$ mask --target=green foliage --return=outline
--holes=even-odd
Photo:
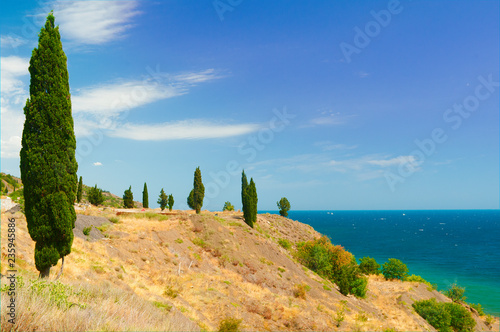
[[[47,17],[45,25],[40,32],[38,46],[32,52],[29,69],[30,75],[30,95],[24,108],[25,118],[20,156],[21,178],[24,186],[25,212],[30,237],[35,241],[35,264],[42,277],[48,276],[51,267],[57,264],[58,260],[71,252],[76,215],[73,205],[76,197],[78,179],[76,174],[78,166],[75,156],[76,142],[71,107],[71,102],[67,66],[67,59],[62,47],[59,29],[55,25],[52,11]]]
[[[234,211],[234,206],[228,201],[227,200],[224,204],[223,209],[223,211]]]
[[[428,323],[441,332],[447,332],[451,331],[450,326],[451,322],[451,318],[450,314],[442,304],[437,302],[435,298],[431,298],[433,299],[418,301],[414,302],[412,306],[419,315],[428,321]]]
[[[194,198],[194,190],[193,188],[188,196],[187,201],[187,203],[191,210],[192,208],[193,210],[195,209]]]
[[[475,320],[472,317],[470,312],[466,308],[459,304],[455,303],[444,303],[446,310],[450,313],[451,319],[451,328],[455,331],[473,331],[476,324]]]
[[[143,208],[149,208],[149,203],[148,194],[147,185],[145,181],[143,191]]]
[[[477,303],[479,304],[470,304],[470,307],[476,310],[480,316],[484,316],[485,315],[484,310],[481,304]]]
[[[194,173],[193,192],[193,207],[196,211],[197,214],[199,214],[203,205],[205,190],[202,180],[201,172],[199,167],[197,167]]]
[[[173,194],[170,194],[168,197],[168,205],[169,211],[173,211],[172,210],[174,203],[174,199]]]
[[[473,331],[476,323],[467,309],[456,303],[438,303],[434,297],[433,299],[414,302],[412,306],[419,315],[425,319],[435,328],[440,332],[461,331]]]
[[[172,306],[166,303],[155,301],[154,300],[153,305],[158,308],[163,309],[169,313],[172,308]]]
[[[83,234],[87,236],[89,235],[92,228],[92,226],[87,227],[83,228],[83,231],[82,229]]]
[[[410,282],[418,282],[426,284],[428,286],[428,290],[431,291],[437,288],[437,286],[430,283],[420,276],[416,275],[413,275],[406,277],[405,281]]]
[[[21,208],[21,210],[24,214],[25,211],[24,206],[25,206],[24,193],[24,188],[22,189],[20,189],[13,192],[8,195],[12,200],[12,201],[17,203],[20,204]]]
[[[340,327],[341,323],[344,321],[345,317],[345,312],[347,308],[346,302],[342,301],[342,304],[339,310],[338,309],[334,318],[337,327]]]
[[[240,330],[240,324],[242,323],[242,319],[238,319],[231,317],[230,317],[223,320],[219,323],[219,327],[218,331],[221,332],[239,332]]]
[[[377,275],[381,273],[379,269],[380,269],[380,265],[378,264],[374,258],[368,257],[364,257],[360,259],[360,263],[359,266],[360,272],[366,275],[374,274]]]
[[[171,285],[167,285],[163,294],[164,295],[169,297],[172,298],[172,299],[177,297],[180,292],[180,290],[179,289],[174,287]]]
[[[91,187],[88,191],[87,196],[88,201],[93,205],[97,206],[102,204],[104,202],[104,198],[102,189],[98,188],[96,183],[95,187]]]
[[[123,199],[123,203],[125,208],[134,208],[133,194],[130,185],[129,189],[125,190],[124,192]]]
[[[396,279],[398,279],[404,281],[406,278],[408,274],[408,269],[406,265],[399,260],[394,258],[389,258],[388,262],[387,262],[382,265],[382,273],[387,280]]]
[[[287,198],[286,197],[282,197],[277,203],[277,207],[278,205],[280,215],[286,217],[288,216],[288,211],[290,210],[291,206]]]
[[[331,244],[330,240],[325,236],[320,238],[297,244],[297,250],[295,253],[296,258],[305,266],[323,277],[336,283],[339,287],[341,293],[345,295],[352,294],[359,297],[364,297],[366,293],[367,279],[361,276],[354,256],[342,247]]]
[[[197,237],[196,237],[192,240],[193,244],[194,244],[203,248],[207,247],[208,246],[206,242],[204,240]]]
[[[257,219],[257,206],[258,200],[256,188],[255,184],[252,177],[249,184],[248,183],[246,175],[243,170],[242,175],[242,207],[244,219],[247,224],[252,228],[254,227],[254,223],[256,223]]]
[[[168,197],[164,191],[164,189],[162,188],[157,202],[160,206],[162,212],[168,204]]]
[[[291,249],[292,245],[292,243],[287,239],[283,238],[278,240],[278,244],[282,247],[287,250]]]
[[[444,291],[443,293],[447,296],[454,302],[459,303],[457,302],[462,302],[466,300],[466,297],[464,296],[465,290],[465,288],[461,287],[456,284],[453,284],[449,286],[448,290]]]
[[[80,176],[77,191],[77,202],[80,203],[81,203],[83,192],[83,183],[82,176]]]

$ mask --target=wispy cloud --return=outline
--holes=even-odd
[[[54,8],[54,15],[56,18],[56,24],[60,25],[62,37],[80,45],[97,45],[102,44],[119,39],[124,36],[125,32],[133,26],[132,19],[141,12],[137,9],[139,4],[138,1],[67,1],[59,0],[49,2],[43,9]],[[38,15],[44,17],[49,13],[39,12]]]
[[[342,150],[350,150],[355,149],[359,146],[355,145],[350,145],[334,143],[330,141],[322,141],[314,143],[314,145],[320,147],[323,151]]]
[[[127,124],[117,128],[113,131],[109,133],[110,136],[130,139],[134,140],[151,141],[168,140],[191,139],[200,139],[223,138],[248,134],[261,128],[261,126],[254,124],[223,124],[202,120],[186,120],[182,121],[168,123],[147,125]]]
[[[196,84],[201,83],[212,80],[217,79],[224,77],[223,75],[219,73],[214,69],[208,69],[203,71],[197,72],[192,72],[176,75],[174,76],[174,80],[180,82],[182,82],[188,84]]]
[[[94,161],[93,166],[101,166],[104,165],[100,162],[95,162]]]
[[[347,120],[353,116],[348,116],[344,115],[339,112],[334,112],[330,110],[325,110],[327,111],[322,111],[316,116],[312,118],[306,123],[302,127],[304,128],[320,126],[330,126],[341,125],[347,123]]]
[[[74,113],[86,113],[97,114],[100,116],[106,116],[115,115],[119,113],[164,99],[175,97],[187,93],[186,87],[160,84],[151,80],[130,80],[93,86],[75,91],[72,98],[73,109]]]
[[[0,36],[0,44],[2,48],[14,48],[18,47],[27,43],[27,40],[17,36],[13,36],[7,35],[9,36]]]
[[[410,163],[415,170],[419,169],[413,156],[401,156],[393,157],[386,155],[367,155],[355,158],[337,159],[333,159],[326,153],[320,154],[309,154],[299,155],[288,158],[272,159],[252,164],[251,167],[258,169],[264,168],[273,169],[280,173],[288,171],[300,171],[306,173],[314,173],[323,174],[333,172],[343,173],[352,176],[359,181],[365,181],[383,177],[386,169]]]
[[[29,59],[15,56],[0,57],[0,82],[1,104],[1,158],[18,158],[21,145],[21,139],[24,120],[23,107],[28,95],[23,78],[29,74],[28,69]]]

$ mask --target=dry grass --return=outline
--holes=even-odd
[[[18,282],[16,305],[17,320],[14,325],[8,322],[6,307],[9,300],[5,293],[2,294],[1,331],[162,331],[186,331],[193,330],[193,325],[180,320],[178,316],[169,313],[161,308],[131,292],[125,292],[105,282],[93,284],[85,283],[65,283],[40,281],[32,276],[21,274],[23,282]]]

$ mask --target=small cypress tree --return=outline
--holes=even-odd
[[[189,208],[194,210],[195,209],[194,198],[194,190],[193,188],[188,196],[187,201],[187,205],[188,203]]]
[[[125,190],[124,192],[123,199],[124,207],[127,208],[134,208],[133,194],[130,185],[129,189]]]
[[[173,194],[170,194],[168,197],[168,205],[169,211],[173,211],[172,210],[174,203],[174,199]]]
[[[58,260],[62,258],[61,274],[65,256],[71,252],[76,215],[73,205],[77,189],[77,162],[75,156],[76,142],[72,114],[67,59],[62,47],[59,28],[55,26],[55,19],[52,12],[47,17],[45,25],[39,33],[38,47],[33,50],[29,65],[30,79],[30,95],[24,108],[25,118],[20,156],[21,179],[24,185],[25,201],[25,213],[30,236],[35,242],[35,265],[42,278],[49,277],[51,267],[57,264]]]
[[[168,204],[168,197],[164,191],[164,189],[162,188],[160,193],[159,198],[157,202],[160,206],[161,210],[163,211]]]
[[[202,182],[201,172],[199,167],[197,167],[194,174],[193,191],[193,196],[194,210],[195,208],[197,214],[199,214],[203,205],[204,196],[205,190],[204,186]]]
[[[146,183],[145,181],[143,192],[143,207],[145,208],[149,208],[148,192]]]
[[[81,203],[83,192],[83,187],[82,176],[80,176],[78,185],[77,194],[77,202],[80,203]]]
[[[101,205],[104,201],[104,197],[102,191],[102,189],[98,188],[96,183],[95,187],[90,188],[87,196],[88,200],[91,204],[96,206]]]

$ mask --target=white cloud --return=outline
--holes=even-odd
[[[183,87],[175,87],[171,85],[164,85],[150,80],[138,81],[125,81],[114,83],[95,86],[78,90],[72,96],[73,113],[83,112],[97,114],[100,116],[108,116],[115,115],[121,112],[135,108],[160,100],[182,95],[188,91]]]
[[[28,69],[29,63],[28,59],[15,56],[0,57],[0,62],[1,72],[0,76],[1,108],[1,137],[0,141],[1,147],[1,158],[18,158],[21,145],[21,139],[24,120],[23,108],[28,95],[25,82],[21,79],[29,74]]]
[[[185,120],[176,122],[159,124],[146,125],[126,124],[109,133],[109,136],[139,140],[157,141],[162,140],[195,139],[203,139],[220,138],[236,136],[247,134],[255,131],[261,128],[258,124],[222,124],[201,120]]]
[[[200,72],[196,72],[186,73],[174,76],[175,81],[183,82],[189,84],[193,84],[200,83],[215,79],[221,78],[224,77],[220,75],[213,69],[208,69]]]
[[[46,5],[43,10],[54,8],[54,15],[56,19],[56,25],[60,26],[61,35],[64,39],[68,39],[78,44],[94,45],[103,44],[121,38],[128,29],[132,27],[132,18],[141,13],[136,9],[138,6],[138,1],[66,1],[61,0],[57,1],[53,1]],[[45,18],[48,13],[42,12],[37,15]]]
[[[377,165],[383,167],[395,166],[408,163],[412,164],[416,163],[415,157],[411,155],[409,156],[400,156],[393,158],[389,159],[369,160],[366,162],[373,165]]]
[[[355,149],[359,146],[355,145],[337,144],[330,141],[322,141],[314,143],[314,145],[320,147],[323,151],[342,150],[350,150]]]
[[[2,96],[3,98],[6,94],[9,99],[15,95],[21,93],[25,93],[24,85],[20,77],[30,74],[29,73],[28,69],[29,65],[29,59],[16,56],[8,56],[6,57],[0,57],[0,64],[1,72],[0,70],[1,90]]]
[[[94,162],[93,165],[96,166],[101,166],[104,165],[100,162]]]
[[[26,44],[27,42],[26,40],[20,37],[16,36],[0,36],[0,44],[2,48],[16,48],[19,46]]]

